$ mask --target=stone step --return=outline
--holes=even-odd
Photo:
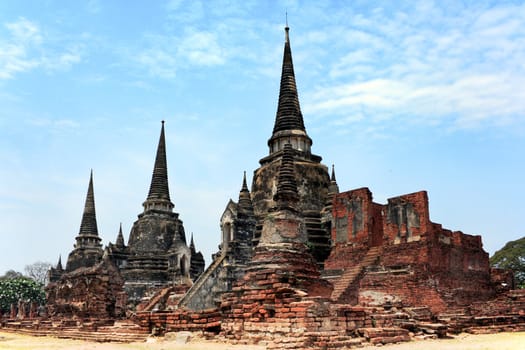
[[[490,334],[504,332],[525,332],[525,323],[518,323],[516,324],[499,325],[489,326],[469,327],[464,329],[465,333],[478,334]]]
[[[46,328],[43,327],[38,329],[26,327],[22,328],[18,328],[11,324],[6,327],[2,327],[2,331],[24,334],[35,336],[53,336],[59,338],[69,339],[90,340],[100,342],[120,342],[124,343],[135,342],[144,342],[149,335],[149,331],[141,328],[139,329],[127,329],[119,328],[93,331],[95,330],[81,330],[78,328],[68,327],[62,328],[58,327]]]
[[[334,287],[331,298],[334,300],[338,300],[346,291],[363,270],[365,268],[373,264],[377,260],[379,256],[381,251],[380,247],[371,247],[367,253],[359,264],[343,272],[341,278],[334,283]]]

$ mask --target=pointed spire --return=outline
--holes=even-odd
[[[58,262],[56,266],[56,270],[61,271],[63,270],[63,268],[61,260],[61,255],[59,255],[59,257]]]
[[[305,131],[303,117],[300,108],[292,58],[289,36],[289,27],[285,26],[285,42],[282,69],[278,107],[273,132],[274,134],[279,131],[288,130],[300,130]]]
[[[308,161],[321,162],[321,157],[311,154],[312,139],[307,135],[300,106],[297,89],[290,44],[289,29],[288,24],[285,28],[285,41],[281,76],[279,97],[277,111],[272,135],[268,141],[269,151],[269,156],[260,160],[261,164],[273,161],[281,156],[284,144],[289,143],[299,152],[294,153],[294,157],[303,159]]]
[[[335,167],[333,163],[332,165],[332,170],[330,180],[330,184],[328,190],[329,190],[329,194],[334,194],[339,193],[339,188],[336,180],[335,171]],[[333,196],[329,196],[328,201],[329,199],[330,203]]]
[[[243,180],[242,189],[241,187],[241,192],[249,192],[247,185],[246,176],[246,171],[244,171]]]
[[[86,198],[85,205],[80,228],[79,232],[79,236],[98,236],[98,231],[96,218],[94,197],[93,182],[93,170],[91,170],[89,183],[88,190]]]
[[[162,121],[162,125],[153,172],[148,196],[146,200],[143,204],[145,213],[150,210],[155,210],[168,212],[172,212],[174,205],[170,200],[168,181],[165,140],[164,121]]]
[[[154,200],[160,199],[170,201],[168,182],[165,139],[164,124],[163,120],[162,123],[161,132],[158,145],[155,163],[149,192],[147,200],[153,199]]]
[[[120,223],[119,231],[117,237],[116,242],[116,246],[121,248],[125,247],[124,239],[122,231],[122,223]]]
[[[274,196],[274,201],[276,201],[278,207],[283,207],[283,203],[287,208],[291,204],[295,204],[299,198],[295,176],[294,162],[293,153],[294,151],[291,144],[287,143],[284,147],[278,178],[277,190]]]
[[[246,171],[244,171],[243,182],[242,187],[239,194],[238,206],[241,211],[253,211],[253,204],[251,200],[250,192],[249,192],[246,180]]]
[[[191,233],[190,248],[191,251],[194,252],[195,252],[195,246],[194,242],[193,233]]]

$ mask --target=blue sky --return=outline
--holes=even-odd
[[[523,175],[525,164],[525,3],[521,1],[217,1],[0,1],[0,206],[0,274],[11,268],[22,272],[25,265],[40,260],[55,263],[60,253],[65,260],[78,232],[91,168],[93,172],[98,226],[104,244],[115,240],[121,221],[126,239],[147,195],[162,119],[166,120],[167,151],[171,197],[189,235],[193,232],[197,246],[204,254],[208,264],[219,243],[219,219],[230,197],[236,201],[245,169],[250,182],[259,160],[266,155],[276,111],[284,37],[285,11],[288,19],[299,96],[308,134],[314,141],[313,152],[322,156],[325,165],[335,164],[339,188],[344,191],[365,186],[372,190],[376,202],[385,203],[387,198],[426,189],[429,194],[431,219],[449,229],[482,235],[485,249],[491,254],[506,242],[525,236]]]

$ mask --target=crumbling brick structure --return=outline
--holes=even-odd
[[[63,273],[59,281],[51,282],[46,286],[46,292],[48,311],[49,316],[53,318],[68,318],[102,320],[120,318],[125,316],[127,296],[123,288],[124,282],[118,270],[106,256],[96,266],[78,268],[71,272]]]
[[[336,287],[333,296],[334,300],[345,303],[381,305],[386,302],[414,306],[428,305],[434,311],[441,311],[449,307],[467,305],[474,301],[486,300],[496,294],[490,279],[488,255],[483,249],[480,236],[473,236],[444,229],[441,225],[430,222],[427,193],[423,191],[389,199],[388,204],[383,205],[373,202],[371,192],[366,188],[336,194],[333,204],[333,216],[335,224],[332,230],[332,238],[334,245],[330,256],[325,263],[326,270],[323,274],[333,280]]]
[[[222,330],[224,336],[234,339],[243,333],[261,339],[274,340],[277,334],[301,333],[303,331],[319,332],[323,330],[314,320],[314,316],[308,317],[308,312],[314,312],[319,316],[326,316],[326,303],[332,290],[331,284],[321,278],[316,261],[307,249],[308,238],[304,219],[298,208],[299,197],[295,180],[293,151],[291,145],[287,143],[284,147],[278,178],[276,193],[273,199],[275,204],[270,210],[263,223],[259,244],[255,249],[253,257],[246,270],[246,274],[234,286],[231,292],[224,295],[221,305],[221,311],[223,315]],[[309,339],[296,340],[306,344]],[[267,328],[274,331],[266,333]]]

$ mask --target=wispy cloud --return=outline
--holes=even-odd
[[[220,45],[216,34],[206,31],[201,31],[189,29],[182,35],[145,35],[140,47],[146,47],[143,49],[131,49],[139,51],[135,54],[131,54],[134,58],[134,62],[139,68],[147,70],[149,74],[155,77],[166,79],[171,79],[175,77],[178,70],[191,68],[197,66],[215,66],[225,64],[227,57],[227,50]]]
[[[4,26],[8,32],[8,38],[4,41],[0,41],[0,79],[10,79],[17,73],[29,70],[39,65],[39,60],[31,57],[30,51],[41,44],[42,40],[38,26],[24,18],[20,18],[18,21],[5,24]]]
[[[136,57],[135,62],[148,71],[152,76],[169,79],[173,78],[178,71],[199,67],[216,67],[224,64],[232,59],[264,60],[265,57],[254,52],[250,42],[257,42],[264,46],[264,41],[260,40],[260,31],[264,26],[256,25],[250,15],[258,3],[251,1],[246,1],[241,3],[224,0],[209,2],[177,0],[170,0],[165,7],[166,13],[165,34],[145,34],[137,48],[126,50],[126,57]]]
[[[65,70],[69,69],[73,65],[81,62],[83,46],[79,43],[71,44],[60,42],[57,48],[53,47],[52,40],[44,35],[38,24],[25,18],[20,18],[16,21],[7,23],[4,26],[6,32],[5,39],[0,41],[0,80],[12,79],[17,74],[29,71],[40,67],[48,71]]]
[[[178,54],[186,59],[186,62],[190,65],[197,65],[210,66],[223,64],[225,62],[226,54],[224,49],[219,44],[215,34],[208,32],[193,32],[183,40],[178,50]]]
[[[508,5],[483,8],[456,9],[457,12],[444,14],[442,9],[431,6],[420,6],[417,14],[409,9],[389,17],[381,10],[374,11],[372,20],[364,19],[358,14],[348,21],[355,24],[354,28],[337,27],[339,41],[335,47],[339,54],[335,60],[328,60],[328,75],[313,89],[305,93],[304,112],[324,115],[335,123],[359,122],[362,117],[351,117],[353,113],[366,116],[383,115],[388,119],[434,123],[438,120],[454,128],[467,128],[522,123],[525,109],[525,91],[521,88],[525,82],[525,5]],[[414,18],[424,19],[419,24]]]
[[[135,60],[138,64],[146,69],[153,76],[169,79],[175,77],[177,68],[177,61],[174,54],[166,49],[159,47],[149,48],[141,52],[137,55]]]

